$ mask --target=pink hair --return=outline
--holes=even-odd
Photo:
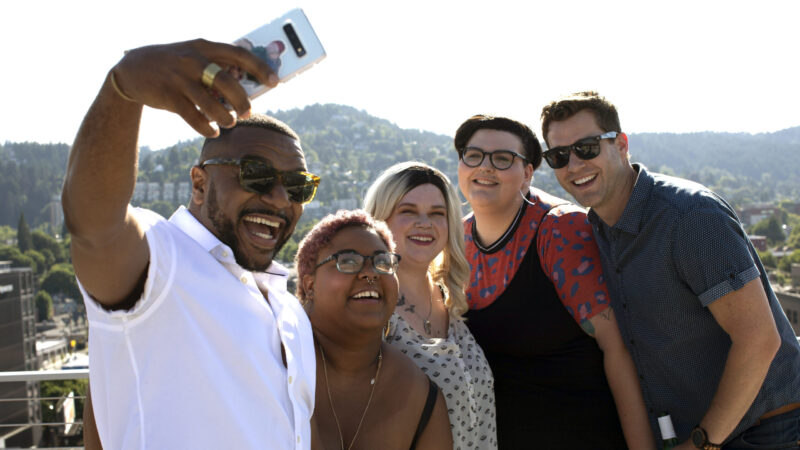
[[[328,215],[313,227],[300,243],[295,258],[295,265],[298,277],[296,296],[304,304],[306,295],[302,280],[304,276],[315,271],[317,260],[321,249],[328,245],[335,235],[344,228],[355,226],[360,226],[366,229],[375,231],[390,251],[394,252],[395,246],[391,232],[385,223],[374,219],[364,210],[359,209],[355,210],[340,210],[334,214]]]

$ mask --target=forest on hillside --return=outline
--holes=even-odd
[[[427,162],[442,170],[456,183],[457,160],[451,137],[418,130],[402,129],[390,122],[348,106],[329,104],[317,104],[303,108],[269,113],[286,122],[300,134],[310,170],[322,176],[323,180],[314,203],[325,206],[340,200],[352,200],[359,204],[367,187],[380,171],[394,163],[414,159]],[[781,200],[800,200],[800,126],[773,133],[752,134],[740,133],[644,133],[630,135],[631,160],[644,163],[649,169],[692,179],[710,187],[738,207],[753,203],[775,203]],[[68,144],[6,143],[0,146],[0,224],[15,227],[22,213],[32,228],[49,227],[54,235],[60,232],[59,197],[69,149]],[[158,150],[140,149],[138,184],[153,183],[157,185],[187,183],[189,169],[197,159],[203,141],[199,138]],[[157,197],[133,202],[167,215],[178,205],[188,202],[188,196]],[[535,174],[535,185],[557,195],[566,196],[548,167],[542,166]]]

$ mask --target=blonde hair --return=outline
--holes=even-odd
[[[460,318],[468,309],[464,290],[469,277],[470,269],[465,253],[465,249],[461,205],[454,187],[442,172],[421,162],[410,161],[393,165],[384,171],[373,183],[367,191],[364,202],[364,209],[376,219],[386,221],[392,214],[396,206],[408,192],[423,184],[433,184],[442,192],[447,210],[448,234],[446,246],[440,254],[431,262],[428,271],[433,281],[445,288],[445,305],[452,316]]]

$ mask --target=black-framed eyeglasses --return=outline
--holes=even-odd
[[[267,194],[274,188],[276,181],[281,183],[286,190],[289,198],[292,202],[304,204],[312,201],[320,181],[320,177],[305,171],[279,171],[264,161],[254,158],[244,157],[239,159],[227,158],[213,158],[203,162],[198,165],[201,169],[208,165],[227,165],[239,167],[239,182],[242,188],[250,192],[261,194]]]
[[[361,271],[367,259],[371,259],[373,267],[378,274],[390,275],[394,274],[398,267],[401,257],[395,253],[384,251],[377,251],[370,255],[362,255],[354,250],[346,249],[337,252],[326,258],[315,267],[317,268],[330,261],[335,260],[337,270],[342,273],[351,274],[357,273]]]
[[[513,165],[515,156],[524,161],[528,161],[526,157],[516,152],[509,150],[497,150],[492,152],[488,152],[478,147],[467,147],[461,150],[460,157],[463,163],[469,167],[477,167],[481,165],[486,155],[488,155],[492,166],[499,170],[505,170],[509,168]]]
[[[570,152],[574,152],[577,157],[583,160],[589,160],[598,156],[601,150],[600,141],[606,139],[615,139],[620,133],[614,131],[610,131],[600,135],[582,139],[572,145],[555,147],[543,152],[543,156],[548,165],[554,169],[564,168],[569,162]]]

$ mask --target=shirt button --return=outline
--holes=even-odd
[[[241,281],[243,284],[247,284],[248,281],[246,276],[243,275],[241,278]]]
[[[631,345],[635,345],[635,343],[634,339],[631,339],[630,342]]]
[[[627,303],[623,303],[622,305],[625,310],[627,307]]]
[[[292,376],[289,376],[288,379],[288,383],[291,384],[293,380]]]
[[[227,251],[223,251],[222,253],[222,257],[228,257],[228,255]]]
[[[297,438],[297,442],[299,445],[300,441],[300,437],[298,434]]]

